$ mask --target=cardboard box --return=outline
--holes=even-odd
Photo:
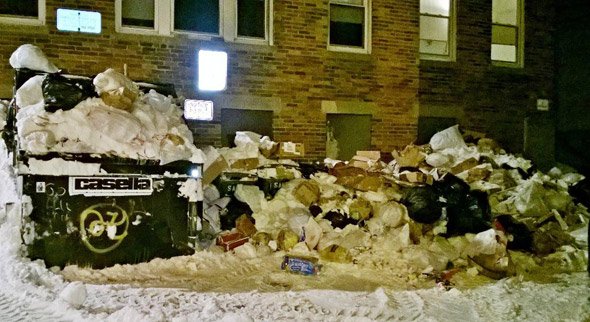
[[[303,204],[308,207],[313,203],[318,201],[320,196],[320,189],[317,183],[314,181],[309,180],[303,182],[297,186],[293,192],[293,194],[297,200]]]
[[[263,156],[267,158],[271,158],[275,157],[279,149],[279,144],[277,143],[273,143],[273,144],[267,147],[262,147],[262,146],[259,148],[260,152]]]
[[[293,158],[304,157],[304,147],[303,143],[284,142],[280,142],[282,143],[279,143],[279,148],[277,154],[279,158]]]
[[[426,156],[419,147],[412,145],[408,145],[400,152],[393,150],[392,155],[395,159],[397,163],[400,167],[418,167],[422,161],[426,158]]]
[[[236,231],[221,234],[217,237],[216,244],[223,247],[225,251],[229,251],[233,249],[246,243],[249,239],[248,237]]]
[[[257,168],[259,164],[259,162],[258,158],[245,158],[247,159],[243,159],[233,160],[230,167],[233,169],[251,170]]]
[[[433,179],[432,175],[423,173],[421,172],[406,172],[399,175],[401,180],[413,183],[424,183],[430,185],[432,185],[434,180]]]
[[[224,157],[220,155],[204,170],[202,181],[203,185],[209,184],[215,180],[222,172],[226,170],[229,166]]]
[[[357,151],[356,154],[358,156],[366,158],[376,162],[380,160],[381,156],[381,152],[379,151]]]
[[[456,175],[462,172],[470,169],[478,165],[479,165],[479,161],[477,159],[473,158],[469,158],[459,163],[452,167],[451,172]]]

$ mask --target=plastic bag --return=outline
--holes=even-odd
[[[45,111],[54,112],[60,109],[67,110],[74,108],[79,103],[90,97],[96,96],[92,82],[88,79],[77,78],[75,79],[70,79],[58,74],[48,74],[44,79],[42,83],[42,88],[45,105]]]
[[[490,228],[490,211],[486,193],[471,191],[468,185],[460,179],[448,173],[442,181],[437,182],[435,185],[440,196],[446,200],[445,204],[447,216],[447,235],[459,235],[467,233],[478,233]]]
[[[440,218],[442,214],[442,204],[439,200],[439,192],[434,188],[430,186],[426,186],[424,187],[417,187],[408,189],[401,201],[407,208],[409,217],[415,221],[421,223],[429,224],[434,222]]]
[[[459,133],[458,125],[455,125],[437,133],[433,135],[430,141],[430,145],[434,151],[442,150],[448,148],[461,148],[466,147],[466,145],[460,132]]]

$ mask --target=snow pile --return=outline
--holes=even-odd
[[[16,69],[25,68],[52,73],[58,72],[58,68],[54,64],[50,62],[46,56],[39,47],[31,44],[22,45],[13,52],[9,60],[11,66]]]
[[[19,109],[17,115],[17,126],[20,145],[26,152],[34,155],[51,152],[103,154],[136,159],[152,159],[164,164],[179,160],[189,160],[195,163],[203,163],[203,153],[194,146],[192,133],[182,119],[182,111],[170,97],[166,97],[152,90],[148,94],[139,93],[135,84],[123,75],[109,69],[93,78],[99,98],[88,98],[80,102],[72,109],[59,109],[53,112],[47,112],[42,87],[45,75],[32,77],[19,88],[16,94],[16,98]]]

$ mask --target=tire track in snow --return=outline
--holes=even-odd
[[[45,321],[60,322],[72,321],[67,319],[66,319],[53,310],[48,306],[40,304],[31,304],[29,301],[22,298],[18,298],[5,293],[0,293],[0,321],[5,322],[41,322]]]

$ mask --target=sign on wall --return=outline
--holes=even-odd
[[[75,10],[60,8],[57,11],[57,29],[61,31],[67,31],[99,34],[101,31],[101,14],[98,12]]]

